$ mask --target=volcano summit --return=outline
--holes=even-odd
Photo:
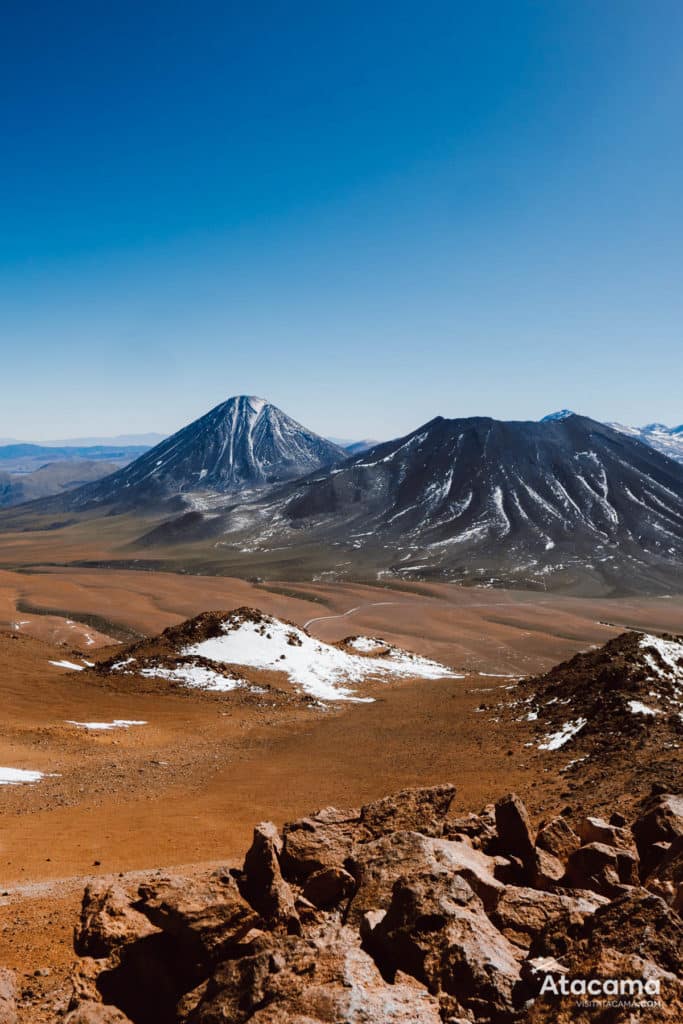
[[[303,476],[319,468],[342,461],[347,455],[342,449],[304,427],[266,400],[253,396],[237,396],[228,399],[156,446],[128,466],[94,485],[81,488],[70,496],[70,507],[75,509],[107,504],[130,508],[189,491],[239,492],[253,487]]]

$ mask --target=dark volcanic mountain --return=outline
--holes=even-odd
[[[210,525],[212,536],[224,535],[222,546],[257,552],[277,546],[318,545],[320,564],[353,576],[360,570],[403,577],[484,580],[576,586],[577,574],[604,590],[604,585],[641,589],[668,587],[678,578],[683,557],[683,467],[640,442],[588,418],[572,415],[545,422],[502,422],[487,418],[435,419],[402,439],[381,444],[338,466],[287,485],[265,499],[230,510]]]
[[[70,495],[69,508],[76,509],[105,505],[121,508],[132,508],[182,493],[197,491],[232,492],[302,476],[321,467],[336,463],[346,458],[343,450],[305,428],[265,400],[251,396],[237,396],[228,400],[154,447],[128,466],[95,484],[82,488]]]

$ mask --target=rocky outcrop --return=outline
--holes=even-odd
[[[105,958],[116,950],[154,933],[156,930],[149,920],[131,906],[130,898],[121,887],[114,885],[99,885],[93,884],[86,887],[82,903],[80,921],[74,936],[74,949],[81,957]]]
[[[534,828],[522,801],[512,793],[479,814],[448,818],[453,786],[407,791],[348,812],[327,808],[278,830],[272,823],[258,824],[242,869],[191,877],[153,875],[133,893],[117,887],[86,890],[75,943],[80,956],[68,1021],[72,1024],[327,1024],[465,1024],[540,1024],[597,1019],[583,1015],[575,996],[549,991],[546,978],[634,978],[661,982],[657,1021],[683,1020],[683,923],[677,912],[682,866],[676,797],[658,793],[631,830],[623,818],[584,818],[574,831],[562,815]]]

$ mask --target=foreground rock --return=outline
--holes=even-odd
[[[17,1024],[16,995],[17,997],[16,979],[13,972],[0,967],[0,1024]]]
[[[638,1020],[683,1021],[683,923],[677,911],[683,869],[678,796],[659,792],[645,804],[632,830],[624,819],[585,818],[573,828],[561,817],[534,827],[521,800],[511,793],[478,814],[448,819],[453,786],[400,792],[356,810],[325,809],[278,830],[270,823],[259,824],[241,870],[220,871],[204,877],[152,876],[134,893],[115,887],[86,890],[74,944],[81,957],[75,974],[68,1024],[352,1024],[507,1024],[631,1020],[631,1016],[600,1016],[582,1009],[576,995],[561,993],[560,979],[630,979],[660,986],[656,1006],[639,1012]]]

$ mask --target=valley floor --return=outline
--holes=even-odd
[[[247,848],[254,823],[265,818],[281,823],[323,805],[352,806],[410,785],[452,781],[457,787],[454,812],[476,810],[510,788],[521,794],[536,817],[582,802],[582,789],[563,771],[571,755],[525,747],[530,735],[522,723],[515,729],[476,709],[515,676],[540,671],[593,644],[601,644],[627,627],[681,632],[683,598],[599,600],[421,584],[393,589],[342,584],[274,584],[149,572],[41,568],[28,572],[0,571],[0,765],[42,771],[48,776],[35,785],[0,786],[0,964],[16,969],[25,987],[35,991],[25,1021],[53,1020],[71,955],[72,929],[86,878],[189,863],[232,862]],[[313,707],[282,684],[281,699],[233,692],[221,695],[182,691],[152,682],[142,691],[124,680],[113,682],[86,668],[78,672],[52,662],[82,663],[112,653],[128,637],[153,633],[202,611],[252,605],[301,625],[329,642],[356,633],[375,635],[452,667],[464,677],[375,685],[374,703]],[[147,724],[97,733],[67,722],[111,722],[118,718]],[[590,780],[590,807],[599,807],[600,779]],[[638,797],[624,787],[624,802]],[[45,1017],[37,1007],[45,992]]]

